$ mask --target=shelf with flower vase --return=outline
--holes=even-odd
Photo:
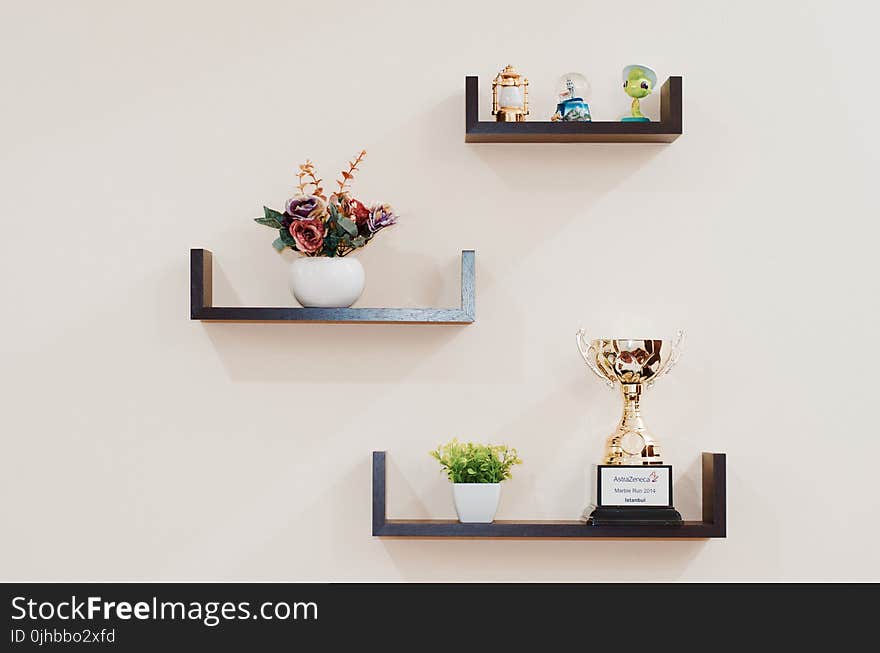
[[[212,253],[205,249],[190,249],[191,308],[190,314],[191,320],[216,321],[268,322],[280,321],[303,322],[383,323],[471,324],[475,319],[475,254],[473,250],[462,250],[461,255],[461,302],[459,307],[441,308],[337,308],[265,307],[230,307],[212,306]]]
[[[677,139],[682,133],[682,76],[671,76],[662,85],[660,91],[660,121],[633,122],[615,121],[483,121],[479,120],[479,79],[475,76],[466,76],[465,81],[465,143],[542,143],[565,142],[644,143],[668,143]]]
[[[686,521],[679,525],[596,525],[579,520],[507,521],[498,519],[489,523],[465,523],[455,520],[413,519],[388,519],[386,504],[386,451],[374,451],[372,455],[372,535],[382,537],[419,538],[535,538],[552,539],[633,538],[702,539],[726,537],[726,454],[702,452],[702,518],[698,521]]]

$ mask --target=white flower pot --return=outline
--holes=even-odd
[[[360,262],[352,256],[340,257],[303,257],[298,258],[291,263],[289,271],[289,285],[291,293],[303,307],[317,307],[338,308],[351,306],[362,294],[365,282],[365,272]]]
[[[460,522],[465,523],[491,523],[494,519],[499,505],[501,489],[501,483],[453,483],[453,494],[455,506]]]

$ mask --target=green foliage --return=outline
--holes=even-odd
[[[322,255],[329,257],[340,256],[355,248],[351,238],[358,236],[358,229],[356,223],[341,213],[335,205],[331,203],[327,206],[326,233],[323,244]]]
[[[471,443],[460,443],[456,438],[430,452],[430,455],[440,462],[442,469],[452,483],[498,483],[511,477],[511,466],[522,463],[516,450],[505,445],[487,445]]]
[[[336,224],[332,222],[328,222],[328,231],[324,238],[323,247],[323,256],[329,257],[333,257],[337,256],[337,250],[340,240],[337,230],[333,228]]]
[[[296,242],[289,230],[289,229],[282,227],[279,231],[279,237],[286,247],[287,246],[297,251]]]
[[[284,228],[281,221],[284,215],[268,207],[264,207],[264,217],[257,218],[253,219],[259,224],[276,229]]]
[[[260,217],[253,220],[257,223],[268,227],[278,229],[283,226],[274,218],[270,218]]]
[[[398,218],[388,203],[379,203],[369,206],[352,196],[349,186],[366,153],[363,149],[349,163],[347,169],[341,172],[341,179],[337,180],[339,190],[328,196],[324,191],[314,165],[308,160],[299,166],[297,194],[284,204],[286,212],[280,212],[264,205],[264,215],[253,220],[259,224],[277,230],[279,235],[272,243],[273,248],[280,252],[288,247],[306,256],[343,257],[368,244],[378,232],[397,223]],[[288,229],[294,226],[298,238],[307,239],[309,251],[301,250]],[[307,223],[297,225],[297,220]]]
[[[284,214],[268,207],[264,206],[264,216],[267,218],[272,218],[280,223],[284,216]]]
[[[337,220],[340,227],[351,237],[356,237],[358,234],[358,228],[355,222],[348,218],[341,215]]]

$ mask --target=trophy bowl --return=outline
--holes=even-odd
[[[644,388],[650,388],[657,379],[670,371],[679,358],[684,334],[680,330],[672,340],[657,339],[607,338],[590,339],[581,329],[577,334],[578,348],[589,368],[611,388],[619,385],[623,398],[624,408],[622,417],[615,430],[608,439],[604,459],[605,465],[663,465],[660,445],[645,426],[640,409],[640,398]]]

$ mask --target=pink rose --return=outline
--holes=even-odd
[[[324,222],[319,218],[312,219],[302,219],[296,220],[290,225],[289,230],[296,243],[298,249],[302,252],[309,254],[317,252],[322,248],[326,229]]]

